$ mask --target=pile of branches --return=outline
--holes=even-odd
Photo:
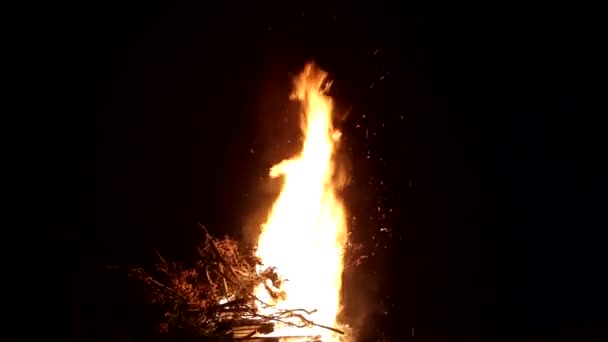
[[[158,253],[159,261],[155,270],[149,272],[141,268],[131,268],[129,274],[142,282],[152,302],[160,305],[166,309],[165,319],[160,328],[162,332],[175,336],[186,336],[207,338],[214,341],[223,340],[232,340],[232,328],[236,326],[253,325],[261,327],[260,333],[270,333],[274,322],[298,327],[319,326],[341,333],[333,328],[319,325],[304,317],[312,312],[301,309],[287,310],[272,310],[272,314],[260,314],[258,307],[273,307],[254,296],[255,289],[262,283],[273,301],[279,300],[286,295],[281,290],[282,281],[275,269],[271,267],[263,268],[260,260],[256,257],[254,248],[240,244],[236,241],[227,237],[221,239],[213,238],[204,227],[200,226],[204,233],[204,240],[198,248],[198,260],[193,267],[186,268],[177,263],[169,263]]]

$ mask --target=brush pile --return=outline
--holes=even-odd
[[[192,337],[215,341],[230,341],[236,339],[235,332],[237,327],[252,327],[247,335],[239,338],[251,337],[257,333],[264,334],[272,332],[274,323],[280,323],[298,327],[319,326],[302,315],[311,313],[302,309],[286,310],[275,310],[272,315],[263,315],[258,312],[258,306],[267,307],[271,306],[253,295],[256,287],[263,283],[272,299],[279,299],[286,294],[280,290],[282,281],[275,269],[271,267],[263,268],[252,246],[245,246],[227,237],[220,239],[212,237],[202,225],[205,238],[198,248],[198,259],[193,267],[186,268],[177,263],[169,263],[159,254],[159,261],[155,270],[149,272],[141,268],[130,269],[130,275],[142,282],[151,302],[162,306],[166,311],[165,320],[161,325],[161,331],[173,336]],[[331,327],[323,327],[339,332]]]

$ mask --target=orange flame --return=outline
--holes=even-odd
[[[303,148],[299,154],[272,167],[270,177],[283,177],[284,182],[279,196],[271,210],[258,241],[257,253],[265,266],[274,266],[285,280],[281,289],[286,292],[286,299],[274,304],[280,310],[304,309],[315,312],[305,318],[325,326],[336,327],[337,316],[341,308],[340,295],[342,283],[343,255],[347,237],[347,228],[343,204],[336,194],[337,188],[341,185],[336,183],[334,158],[336,145],[341,133],[332,127],[333,101],[325,93],[329,86],[326,73],[312,63],[306,65],[304,71],[295,79],[295,89],[290,98],[302,101],[303,113],[301,128],[304,136]],[[320,335],[324,342],[338,340],[338,336],[329,330],[318,327],[296,328],[280,325],[275,327],[274,336],[287,336]],[[259,299],[269,297],[263,285],[255,291]],[[263,313],[272,309],[260,308]]]

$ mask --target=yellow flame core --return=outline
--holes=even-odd
[[[296,80],[295,89],[291,97],[302,102],[303,108],[302,130],[305,138],[301,152],[293,158],[281,162],[271,168],[270,177],[283,177],[284,182],[279,196],[271,210],[258,241],[257,253],[265,267],[274,266],[285,281],[282,287],[287,297],[274,305],[281,310],[303,309],[317,311],[304,317],[324,326],[336,326],[338,314],[341,308],[340,293],[342,284],[343,254],[347,237],[347,228],[343,204],[336,194],[339,185],[335,180],[334,156],[337,140],[341,134],[332,127],[333,104],[330,97],[325,95],[327,74],[312,64],[308,64]],[[325,342],[339,339],[330,331],[319,327],[299,328],[276,326],[274,336],[320,335]],[[268,298],[266,290],[261,285],[256,291],[257,297]],[[270,309],[260,308],[262,312]]]

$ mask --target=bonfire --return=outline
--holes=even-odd
[[[327,92],[331,83],[327,81],[327,74],[311,62],[297,77],[291,98],[302,103],[301,130],[304,139],[300,153],[273,166],[270,171],[270,177],[280,177],[283,182],[282,188],[263,225],[257,246],[244,246],[229,238],[215,239],[203,228],[206,238],[199,249],[200,259],[194,268],[184,269],[178,265],[167,263],[162,257],[154,276],[140,269],[133,270],[132,274],[145,281],[154,301],[168,305],[167,321],[164,326],[166,331],[187,330],[197,335],[236,339],[259,337],[283,338],[305,336],[302,340],[340,341],[344,332],[339,328],[338,316],[342,308],[341,298],[342,274],[345,268],[345,251],[348,245],[345,208],[338,194],[345,181],[344,175],[339,173],[335,161],[336,148],[341,134],[332,124],[333,103]]]

